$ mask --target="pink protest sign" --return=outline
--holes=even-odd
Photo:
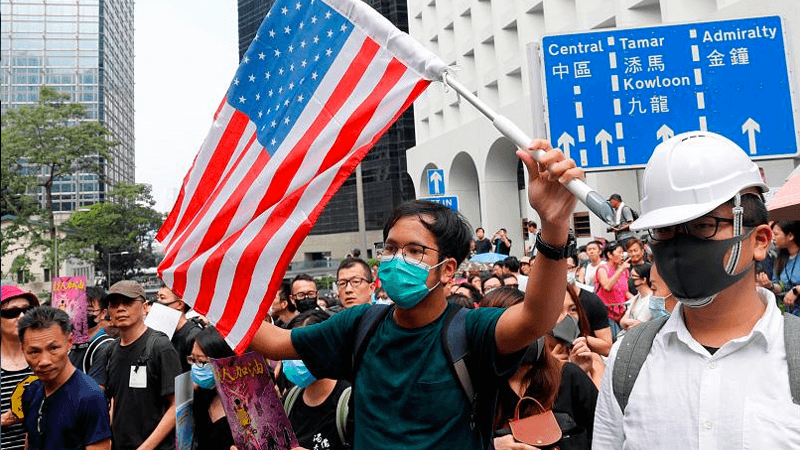
[[[69,315],[72,321],[73,329],[73,344],[81,344],[89,341],[88,331],[87,316],[86,276],[76,276],[74,277],[62,277],[52,278],[52,293],[51,302],[52,306],[66,311]]]
[[[297,447],[298,443],[269,374],[269,366],[263,356],[251,352],[243,355],[214,360],[210,360],[212,365],[217,385],[217,389],[230,426],[237,449],[242,450],[259,450],[288,449]]]

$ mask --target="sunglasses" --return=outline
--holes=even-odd
[[[7,319],[16,319],[19,315],[24,314],[33,307],[29,307],[21,308],[17,307],[13,308],[9,308],[0,310],[0,317]]]

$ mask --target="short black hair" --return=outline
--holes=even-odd
[[[648,280],[648,285],[650,284],[649,281],[650,281],[652,264],[650,263],[644,263],[640,265],[635,266],[630,269],[633,273],[634,270],[640,278],[644,278]]]
[[[217,359],[236,355],[221,335],[213,326],[206,327],[197,334],[194,341],[203,351],[209,358]]]
[[[480,229],[480,231],[484,231],[485,234],[485,232],[484,228],[480,227],[479,227],[477,228],[476,228],[475,232],[477,233]]]
[[[508,256],[504,261],[504,263],[505,267],[509,269],[509,271],[514,272],[518,272],[520,268],[520,263],[519,259],[514,256]]]
[[[463,282],[458,285],[459,288],[463,288],[467,289],[470,293],[470,299],[475,302],[479,302],[481,300],[482,296],[479,290],[469,282]]]
[[[506,262],[505,264],[504,260],[500,260],[493,263],[493,267],[496,266],[502,267],[506,267]]]
[[[106,298],[106,292],[104,288],[100,286],[90,286],[86,288],[86,292],[87,300],[92,299],[98,299],[101,309],[108,309],[108,302]]]
[[[361,266],[365,272],[367,281],[370,283],[373,281],[372,276],[372,270],[367,262],[360,258],[352,257],[348,257],[343,260],[340,264],[337,270],[336,275],[337,281],[339,277],[339,272],[343,269],[348,269],[357,266]]]
[[[72,331],[72,327],[71,320],[68,314],[63,310],[49,306],[37,306],[28,311],[18,322],[18,333],[20,342],[23,341],[26,329],[40,330],[47,329],[55,325],[57,325],[65,335],[69,335]]]
[[[309,275],[305,273],[300,273],[293,278],[289,285],[289,292],[291,293],[293,289],[293,285],[298,281],[309,281],[314,282],[316,287],[316,281]]]
[[[456,304],[469,309],[474,309],[474,304],[472,300],[465,296],[457,293],[449,295],[446,299],[448,303]]]
[[[329,313],[317,308],[306,311],[293,318],[286,326],[287,329],[299,328],[323,322],[332,316]]]
[[[610,254],[614,252],[619,246],[620,248],[620,244],[614,241],[608,243],[608,245],[604,248],[600,247],[602,248],[602,255],[607,258]]]
[[[601,252],[602,253],[604,246],[600,241],[596,240],[593,240],[589,242],[585,246],[587,250],[589,245],[596,245]]]
[[[533,221],[528,221],[527,224],[528,227],[533,226],[533,227],[538,229],[538,225],[537,222]]]
[[[437,203],[421,200],[412,200],[402,203],[393,213],[383,228],[383,239],[386,240],[391,229],[400,219],[411,216],[416,216],[425,228],[432,233],[436,241],[439,252],[439,262],[448,257],[454,258],[459,266],[470,252],[471,228],[465,218],[459,213],[447,207]]]
[[[481,287],[484,293],[484,295],[486,294],[485,283],[492,278],[494,278],[500,281],[501,286],[504,286],[504,279],[494,274],[490,274],[487,276],[482,278],[481,283]]]
[[[622,201],[622,199],[620,195],[616,193],[609,195],[609,201],[612,200]]]

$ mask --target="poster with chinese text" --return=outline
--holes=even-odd
[[[88,331],[87,316],[86,276],[75,276],[73,277],[56,277],[52,278],[52,293],[51,302],[52,306],[63,310],[67,312],[71,318],[73,329],[73,344],[82,344],[89,341]]]

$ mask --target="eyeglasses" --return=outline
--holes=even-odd
[[[18,307],[14,307],[0,310],[0,317],[7,319],[14,319],[25,313],[33,308],[29,306],[22,308]]]
[[[186,357],[186,361],[191,365],[195,365],[195,363],[198,367],[202,368],[207,364],[210,362],[206,359],[207,360],[200,360],[190,355]]]
[[[43,435],[42,426],[42,419],[44,415],[45,414],[46,414],[49,408],[46,404],[47,399],[43,398],[39,408],[38,410],[37,425],[37,432],[41,435]]]
[[[733,219],[710,216],[704,216],[687,223],[656,228],[648,230],[650,237],[655,241],[665,241],[674,238],[678,229],[682,229],[684,233],[694,237],[705,239],[709,239],[715,236],[718,231],[720,223],[733,224]]]
[[[391,261],[400,251],[404,261],[410,264],[418,265],[422,264],[426,251],[429,250],[439,253],[439,250],[419,244],[410,243],[403,246],[399,246],[395,244],[386,242],[381,253],[381,258],[382,262]]]
[[[313,299],[317,298],[318,294],[316,291],[311,291],[307,292],[300,292],[293,294],[294,299],[299,300],[309,299]]]
[[[340,289],[345,289],[349,283],[354,289],[360,288],[363,284],[368,283],[368,279],[361,277],[355,277],[348,279],[336,280],[336,286]]]

